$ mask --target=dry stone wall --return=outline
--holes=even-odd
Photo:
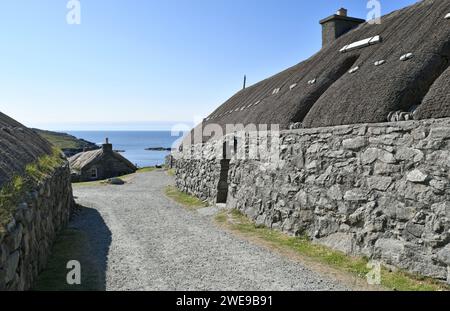
[[[450,118],[443,119],[374,124],[349,125],[325,128],[293,130],[281,132],[280,159],[271,162],[252,159],[231,159],[228,177],[229,186],[227,207],[238,209],[258,223],[294,235],[306,235],[317,242],[353,255],[365,256],[422,275],[450,281]],[[210,142],[202,148],[206,160],[176,159],[176,181],[179,188],[184,191],[213,202],[217,194],[217,185],[220,173],[220,161],[212,153],[212,147]]]
[[[212,142],[200,148],[198,146],[194,146],[192,152],[188,155],[173,152],[175,168],[176,186],[182,191],[195,196],[202,200],[206,201],[213,202],[217,196],[217,192],[220,175],[221,166],[220,163],[220,157],[217,156],[217,150]]]
[[[13,220],[8,225],[4,234],[0,233],[0,290],[25,290],[30,289],[37,276],[46,265],[56,233],[67,224],[73,205],[73,200],[69,166],[67,161],[63,166],[57,169],[46,179],[32,191],[26,194],[22,203],[18,205],[15,211]]]

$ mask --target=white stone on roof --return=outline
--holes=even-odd
[[[375,66],[379,66],[384,64],[385,62],[385,60],[378,60],[380,61],[376,61],[374,64]]]
[[[357,66],[349,70],[349,73],[352,74],[359,70],[359,66]]]
[[[408,53],[403,55],[400,57],[401,62],[402,61],[405,61],[410,59],[413,58],[413,54],[412,53]]]
[[[297,83],[295,83],[290,86],[290,90],[294,89],[297,85]]]
[[[281,88],[277,88],[273,90],[272,95],[274,95],[278,93],[279,93],[280,89]]]
[[[309,84],[311,85],[316,83],[316,79],[311,79],[313,80],[309,80],[308,83]]]
[[[353,50],[366,47],[372,45],[376,44],[381,42],[381,38],[378,34],[377,36],[372,37],[355,42],[345,46],[339,51],[342,53],[344,53]]]
[[[445,17],[445,19],[450,19],[450,13],[448,13]]]

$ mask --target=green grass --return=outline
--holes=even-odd
[[[12,220],[13,212],[20,200],[26,192],[31,190],[40,182],[50,175],[55,169],[63,164],[64,160],[61,156],[60,149],[54,148],[51,155],[46,155],[41,157],[35,162],[30,164],[25,167],[25,173],[21,176],[14,176],[9,183],[3,185],[0,191],[0,234],[5,233],[5,226]]]
[[[155,168],[157,167],[146,167],[138,169],[136,173],[142,173],[151,172],[157,169]]]
[[[168,175],[171,176],[175,176],[175,170],[173,169],[168,169],[167,172]]]
[[[96,266],[95,262],[92,258],[88,248],[89,242],[86,234],[82,231],[71,229],[66,229],[59,234],[53,246],[51,255],[45,269],[39,276],[32,290],[41,291],[74,291],[101,290],[103,289],[101,273]],[[65,265],[72,260],[76,260],[80,262],[81,266],[81,285],[71,285],[67,284],[66,277],[69,271]]]
[[[71,135],[64,133],[55,132],[36,129],[32,129],[36,132],[42,137],[47,140],[53,145],[58,148],[63,149],[82,149],[86,147],[94,147],[95,144],[79,139]]]
[[[165,188],[165,192],[166,196],[167,196],[173,200],[189,209],[196,209],[206,207],[209,205],[195,197],[180,191],[175,187],[173,186],[168,186]]]
[[[137,174],[151,172],[156,170],[156,168],[154,167],[146,167],[138,169],[135,173],[134,173],[121,176],[117,177],[125,181],[126,183],[127,179],[131,178]],[[105,180],[92,181],[84,182],[76,182],[72,184],[75,186],[96,186],[107,185],[107,179]]]
[[[364,279],[370,270],[367,266],[368,262],[366,258],[348,256],[341,252],[333,250],[327,247],[313,243],[306,237],[292,237],[278,231],[272,230],[263,226],[257,226],[244,215],[235,209],[231,211],[223,211],[216,216],[216,221],[221,224],[234,231],[249,237],[260,239],[275,248],[289,250],[318,262],[332,267],[340,271],[352,274]],[[402,291],[430,291],[449,290],[449,286],[432,279],[415,276],[400,270],[396,271],[391,271],[385,267],[382,267],[381,276],[381,286],[387,289]]]
[[[39,135],[50,142],[52,145],[56,146],[61,149],[76,149],[83,148],[83,145],[78,141],[74,139],[73,139],[69,136],[55,135],[50,133],[44,132],[40,132]]]

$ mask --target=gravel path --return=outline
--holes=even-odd
[[[291,260],[262,247],[253,244],[220,229],[213,224],[212,216],[186,210],[164,196],[163,191],[166,185],[173,183],[173,179],[160,170],[149,173],[137,174],[130,182],[122,186],[75,186],[74,191],[78,203],[86,207],[73,221],[71,225],[86,231],[90,236],[92,250],[103,270],[105,290],[346,290],[345,286],[312,271],[300,263]]]

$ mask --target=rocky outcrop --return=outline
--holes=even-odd
[[[442,280],[449,279],[450,259],[450,118],[444,119],[372,124],[346,125],[326,128],[291,130],[283,131],[280,136],[281,143],[278,160],[270,162],[257,159],[231,159],[228,180],[229,185],[227,207],[239,209],[259,224],[295,235],[306,235],[317,242],[353,255],[363,255],[412,272]],[[200,148],[203,157],[192,159],[178,157],[176,163],[176,184],[182,190],[205,200],[216,201],[220,170],[220,160],[215,156],[217,153],[211,141]]]
[[[25,194],[20,203],[16,207],[13,213],[14,217],[6,227],[6,232],[0,234],[0,290],[25,290],[30,289],[37,276],[45,267],[53,242],[58,231],[67,225],[73,204],[72,189],[70,181],[70,171],[67,161],[62,167],[58,168],[49,176],[33,189]]]

